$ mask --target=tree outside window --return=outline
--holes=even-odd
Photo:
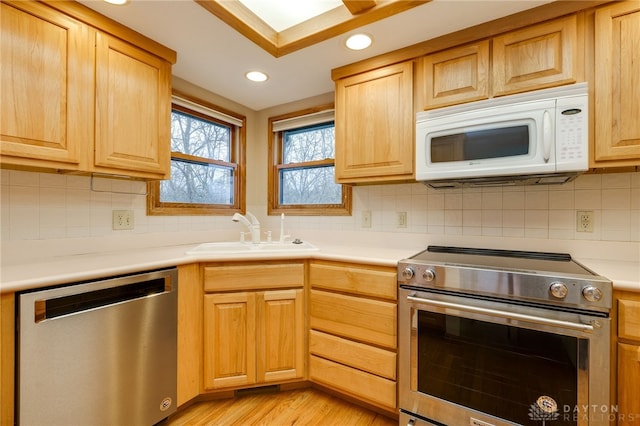
[[[152,215],[175,215],[226,214],[242,210],[244,206],[244,182],[242,170],[244,166],[244,134],[243,129],[244,117],[233,116],[203,102],[196,103],[192,100],[174,97],[171,119],[171,179],[149,184],[148,213]]]
[[[335,183],[335,131],[332,106],[323,107],[270,118],[269,158],[270,162],[269,167],[269,214],[285,213],[303,215],[350,215],[351,187]]]

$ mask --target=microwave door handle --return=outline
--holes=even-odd
[[[543,152],[545,164],[549,161],[550,157],[553,138],[553,131],[552,118],[550,112],[546,109],[543,114],[542,124],[542,128],[543,136],[542,134],[543,144]]]
[[[507,319],[520,320],[531,323],[560,327],[583,332],[594,332],[594,326],[589,324],[584,324],[546,318],[492,309],[472,306],[449,302],[433,300],[409,295],[406,300],[418,303],[439,307],[454,309],[467,312],[488,315]]]

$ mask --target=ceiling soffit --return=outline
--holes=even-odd
[[[280,57],[355,29],[386,18],[429,2],[431,0],[343,0],[343,5],[296,25],[279,32],[276,31],[239,1],[219,0],[194,0],[194,1],[276,58]]]

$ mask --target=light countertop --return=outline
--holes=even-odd
[[[3,246],[0,289],[3,293],[101,278],[110,276],[201,262],[294,259],[316,259],[393,266],[400,260],[410,257],[427,247],[422,238],[403,238],[399,241],[391,239],[387,236],[375,236],[356,241],[349,235],[340,233],[338,238],[326,238],[322,241],[315,241],[313,237],[320,239],[320,235],[312,235],[307,241],[319,248],[318,251],[291,253],[205,254],[189,255],[185,253],[200,244],[178,241],[173,244],[164,243],[155,246],[128,244],[126,249],[122,249],[120,244],[110,245],[108,241],[99,245],[101,249],[80,247],[75,250],[59,250],[53,256],[35,255],[7,256],[7,247]],[[576,250],[579,254],[573,256],[575,260],[600,275],[612,280],[615,289],[640,291],[640,262],[634,260],[635,254],[619,260],[598,259],[595,254],[603,251],[602,247],[592,250]],[[30,251],[27,245],[13,245],[10,250]],[[565,252],[573,247],[559,245],[557,251]],[[47,247],[46,253],[56,252],[55,246]],[[459,241],[448,241],[450,245],[462,246]],[[533,244],[522,249],[539,249]],[[471,241],[468,245],[478,247],[478,242]],[[443,244],[435,239],[428,244]],[[487,244],[486,238],[481,244]]]

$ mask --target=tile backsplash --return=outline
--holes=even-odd
[[[562,185],[498,187],[493,188],[433,190],[419,183],[405,184],[358,186],[353,188],[353,215],[347,216],[286,217],[286,229],[346,230],[361,232],[379,232],[548,239],[640,242],[640,173],[631,173],[589,174],[580,176],[573,182]],[[146,216],[146,186],[143,182],[81,176],[1,170],[1,239],[5,241],[128,236],[139,234],[225,229],[245,230],[239,225],[232,223],[228,216]],[[247,208],[260,218],[264,229],[279,232],[279,217],[266,217],[266,206],[248,199]],[[134,211],[134,230],[112,230],[112,211],[125,209]],[[593,232],[576,232],[577,211],[593,211]],[[371,227],[362,227],[363,212],[371,212]],[[398,227],[399,212],[407,213],[405,227]]]

